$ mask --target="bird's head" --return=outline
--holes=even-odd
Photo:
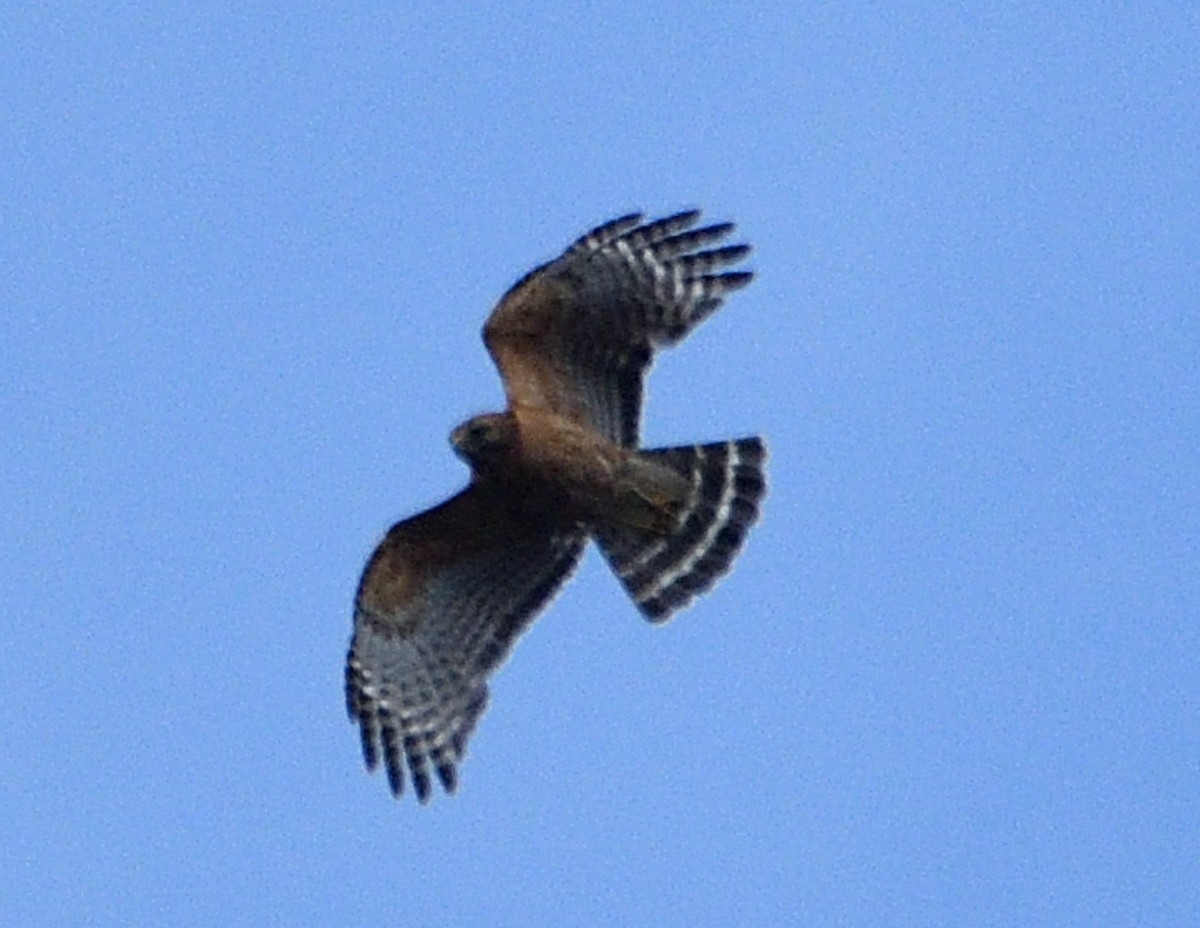
[[[484,468],[499,461],[514,447],[517,439],[516,423],[510,414],[502,413],[490,413],[473,417],[455,428],[450,435],[450,442],[456,454],[475,469]]]

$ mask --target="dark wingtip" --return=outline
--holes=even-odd
[[[712,279],[720,281],[724,292],[728,292],[744,288],[751,283],[754,277],[754,271],[734,271],[730,272],[726,272],[716,275],[712,275]]]
[[[414,787],[414,791],[420,804],[425,805],[430,801],[432,791],[429,778],[425,770],[411,772]]]
[[[452,795],[456,792],[457,786],[457,772],[455,766],[450,763],[444,763],[438,765],[436,769],[437,775],[443,787],[448,794]]]
[[[640,210],[634,210],[607,221],[597,228],[602,228],[612,226],[622,226],[641,222],[644,218],[644,212]]]
[[[403,773],[398,764],[392,762],[390,757],[386,767],[388,781],[390,790],[393,796],[398,799],[402,797],[404,789],[404,778]]]
[[[724,221],[705,226],[699,229],[693,230],[692,234],[701,235],[712,241],[722,238],[735,230],[736,224],[731,221]],[[699,212],[697,209],[695,218],[699,219]],[[742,247],[740,246],[726,246],[729,247]]]
[[[690,226],[697,222],[702,214],[702,210],[698,207],[689,207],[669,215],[658,221],[665,223],[678,224],[684,226]]]
[[[360,736],[363,756],[365,765],[368,771],[374,771],[377,767],[379,763],[379,758],[374,735],[364,720],[360,720]]]

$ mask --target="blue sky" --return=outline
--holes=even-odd
[[[1200,910],[1200,19],[1186,4],[1101,5],[1055,12],[1042,5],[752,4],[702,12],[691,4],[503,6],[366,4],[14,5],[0,20],[0,460],[5,636],[0,655],[0,923],[16,925],[1195,925]],[[766,514],[730,578],[663,629],[643,623],[595,552],[499,673],[454,798],[395,802],[363,769],[340,689],[354,583],[386,526],[458,489],[467,474],[445,442],[453,424],[502,401],[478,328],[507,285],[593,224],[633,208],[659,213],[693,205],[738,223],[759,278],[652,371],[645,420],[650,445],[764,433],[773,449]]]

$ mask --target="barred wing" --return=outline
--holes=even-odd
[[[365,764],[373,770],[382,759],[393,794],[400,796],[407,776],[422,804],[431,796],[431,770],[451,794],[457,786],[457,766],[488,698],[487,679],[508,654],[514,642],[569,575],[580,558],[584,537],[526,510],[514,510],[507,495],[474,484],[441,505],[393,527],[368,561],[356,595],[353,638],[346,667],[347,710],[360,727]]]
[[[643,376],[656,348],[673,345],[721,305],[725,296],[751,282],[751,272],[727,270],[748,255],[749,245],[719,245],[735,227],[729,222],[694,228],[701,212],[693,210],[643,224],[642,214],[630,214],[603,224],[580,238],[558,258],[526,275],[503,297],[484,327],[484,340],[502,375],[510,407],[526,406],[556,412],[592,428],[614,441],[630,448],[638,444]]]

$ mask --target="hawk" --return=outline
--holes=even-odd
[[[657,624],[712,586],[729,568],[758,512],[765,490],[763,441],[757,437],[680,447],[639,449],[643,378],[657,349],[674,345],[753,277],[747,270],[730,270],[750,252],[747,244],[721,245],[735,226],[730,222],[696,227],[700,213],[695,209],[646,223],[635,213],[604,223],[575,241],[562,255],[523,276],[502,298],[484,325],[483,340],[500,372],[507,399],[506,411],[475,416],[453,430],[449,442],[472,471],[469,486],[439,505],[393,526],[368,560],[357,590],[346,674],[347,713],[359,724],[366,767],[373,770],[382,759],[393,795],[401,796],[407,777],[420,803],[429,801],[434,775],[453,794],[466,744],[488,701],[488,680],[521,634],[576,567],[588,538],[594,541],[644,617]]]

